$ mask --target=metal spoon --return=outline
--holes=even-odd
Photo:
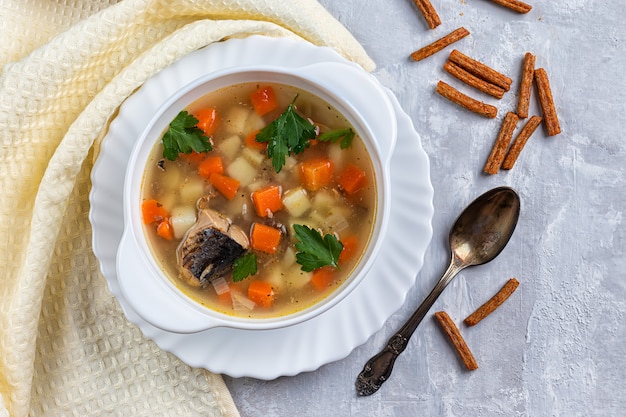
[[[510,187],[497,187],[483,194],[474,200],[459,216],[449,232],[449,242],[451,250],[451,261],[449,267],[427,297],[397,333],[392,336],[383,350],[368,361],[356,381],[357,395],[368,396],[376,392],[390,376],[396,359],[405,349],[411,336],[435,301],[453,278],[463,269],[469,266],[484,264],[492,260],[501,252],[508,242],[516,226],[520,210],[520,200],[518,194]]]

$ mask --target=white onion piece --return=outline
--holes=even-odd
[[[233,304],[233,308],[236,313],[240,313],[246,314],[252,310],[253,310],[256,304],[251,300],[244,295],[238,292],[234,291],[231,292],[231,296]]]
[[[342,214],[334,213],[327,217],[324,222],[323,227],[336,233],[339,233],[348,228],[349,224],[346,218]]]
[[[219,278],[212,280],[212,284],[217,295],[221,295],[229,292],[231,290],[230,289],[226,281],[223,277],[219,277]]]

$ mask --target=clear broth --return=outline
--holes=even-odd
[[[354,128],[356,134],[350,149],[341,149],[339,143],[317,142],[300,154],[290,156],[280,173],[276,173],[264,150],[246,146],[245,137],[270,123],[279,116],[297,95],[296,106],[298,113],[313,122],[322,132],[351,127],[344,116],[322,99],[308,92],[283,84],[263,83],[274,89],[279,105],[277,109],[261,117],[256,113],[249,97],[260,85],[256,83],[242,83],[212,92],[193,103],[186,110],[192,114],[209,107],[216,109],[218,117],[217,127],[210,137],[214,149],[206,154],[222,157],[225,175],[237,178],[241,183],[236,195],[231,201],[216,191],[209,181],[199,175],[197,161],[183,157],[170,161],[163,158],[163,146],[160,140],[155,144],[146,166],[142,191],[142,200],[156,199],[170,215],[170,223],[178,219],[180,224],[189,224],[190,216],[197,212],[197,203],[202,197],[211,196],[209,202],[210,208],[223,214],[249,235],[253,223],[283,225],[284,232],[278,251],[274,255],[252,250],[258,257],[258,274],[234,283],[230,274],[224,276],[230,292],[218,295],[214,286],[195,287],[180,279],[176,252],[181,240],[181,227],[177,227],[177,237],[168,241],[157,234],[155,224],[145,225],[144,231],[154,256],[167,276],[181,291],[200,304],[221,313],[242,317],[263,318],[283,316],[308,308],[329,296],[348,278],[361,259],[370,241],[376,215],[376,182],[372,162],[365,145]],[[348,239],[355,243],[354,254],[340,264],[332,283],[319,290],[312,282],[313,272],[304,272],[296,261],[293,224],[303,224],[318,230],[323,234],[332,233],[342,242]],[[257,216],[251,197],[252,192],[270,185],[280,185],[283,197],[304,194],[304,207],[311,205],[306,211],[284,208],[271,214],[271,218]],[[326,158],[332,161],[334,176],[330,184],[316,191],[303,190],[299,167],[302,162],[314,158]],[[366,172],[366,185],[353,195],[347,195],[335,181],[349,163]],[[248,285],[254,280],[261,280],[271,283],[275,300],[269,308],[251,304],[246,298]]]

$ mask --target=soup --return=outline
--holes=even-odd
[[[153,149],[147,163],[142,186],[141,209],[145,234],[152,252],[167,277],[183,292],[197,302],[215,311],[241,317],[265,318],[283,316],[305,309],[326,298],[348,278],[362,257],[371,238],[376,214],[376,184],[372,162],[362,140],[343,115],[319,97],[288,85],[243,83],[212,92],[193,103],[176,117]]]

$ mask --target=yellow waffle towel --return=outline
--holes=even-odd
[[[301,37],[317,45],[327,45],[371,71],[373,63],[346,29],[313,0],[0,0],[0,191],[0,416],[238,416],[238,411],[220,375],[187,366],[171,354],[162,351],[125,318],[117,301],[112,296],[91,249],[91,231],[87,216],[89,209],[90,171],[101,140],[119,105],[150,76],[192,51],[221,39],[254,35]]]

